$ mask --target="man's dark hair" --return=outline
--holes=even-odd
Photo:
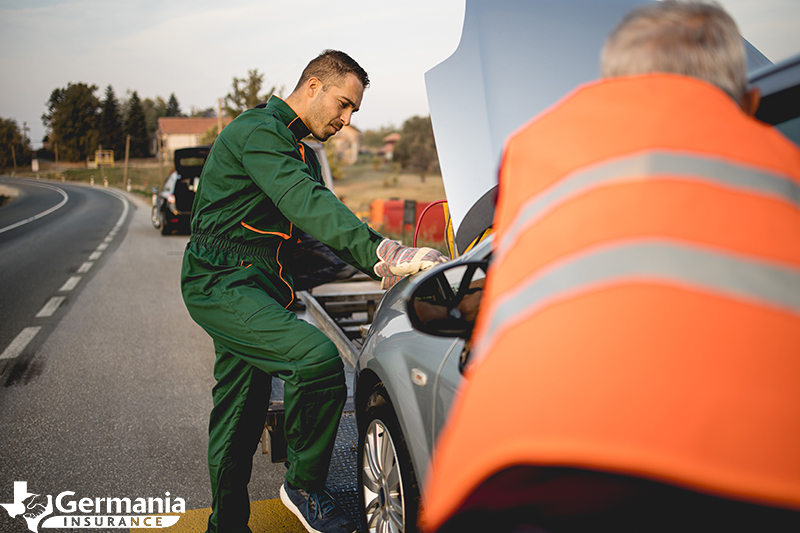
[[[316,77],[323,83],[323,87],[330,85],[339,86],[348,74],[354,74],[360,81],[365,89],[368,87],[370,82],[367,72],[354,60],[350,56],[343,52],[335,50],[327,49],[309,63],[304,70],[294,90],[298,89],[308,81],[311,77]]]

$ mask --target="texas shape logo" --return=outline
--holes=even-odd
[[[53,513],[53,499],[51,495],[47,495],[47,501],[45,506],[40,495],[27,492],[27,481],[14,481],[14,502],[7,504],[0,504],[7,511],[11,518],[15,518],[21,514],[27,523],[29,530],[34,533],[38,533],[38,525],[43,518]]]
[[[110,529],[149,528],[165,528],[176,524],[185,510],[185,499],[178,497],[170,496],[170,492],[164,492],[165,497],[140,497],[133,499],[126,497],[121,498],[115,497],[81,498],[78,502],[74,497],[76,492],[64,491],[54,497],[50,495],[45,497],[28,492],[26,481],[14,481],[14,503],[0,504],[5,508],[11,518],[23,517],[32,533],[38,533],[39,528],[64,528],[89,529],[106,528]],[[53,515],[54,510],[65,514]]]

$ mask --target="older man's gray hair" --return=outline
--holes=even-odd
[[[723,90],[739,104],[747,88],[746,60],[744,46],[736,24],[730,15],[717,5],[706,2],[682,2],[669,0],[646,5],[636,9],[627,15],[609,36],[601,54],[601,76],[610,77],[662,72],[682,74],[704,80]]]

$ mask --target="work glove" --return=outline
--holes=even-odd
[[[375,273],[382,278],[381,283],[381,289],[389,289],[404,277],[429,268],[437,264],[448,261],[447,257],[434,249],[426,247],[417,248],[404,246],[396,241],[385,239],[379,245],[377,251],[379,261],[373,268]]]

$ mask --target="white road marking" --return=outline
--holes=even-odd
[[[73,290],[81,280],[81,276],[73,276],[69,278],[59,290],[59,292],[64,292]]]
[[[67,203],[69,197],[65,191],[57,187],[41,183],[34,183],[26,182],[26,184],[50,189],[60,193],[63,197],[62,201],[55,206],[38,214],[16,223],[0,229],[0,233],[2,233],[26,224],[43,217],[57,210]]]
[[[0,360],[11,359],[18,357],[39,331],[41,327],[25,327],[20,333],[0,355]]]
[[[129,203],[126,197],[122,193],[109,189],[103,189],[103,192],[116,196],[119,200],[123,202],[124,207],[123,212],[114,227],[109,234],[111,236],[115,235],[122,226],[127,216],[129,209]]]
[[[39,312],[34,316],[37,318],[44,318],[49,317],[53,315],[60,305],[66,298],[61,296],[57,296],[51,298]]]
[[[125,221],[129,210],[129,204],[126,198],[118,193],[107,191],[122,201],[124,206],[123,212],[114,227],[106,238],[104,242],[99,245],[96,251],[89,256],[90,261],[85,262],[78,268],[77,273],[87,273],[93,265],[93,261],[98,259],[102,254],[101,250],[105,250]],[[13,359],[19,356],[41,329],[39,326],[24,328],[6,348],[0,355],[0,360]],[[31,184],[57,191],[63,196],[63,200],[57,205],[32,217],[0,229],[0,234],[43,217],[57,210],[67,203],[69,197],[66,192],[59,188],[50,185],[29,183]],[[37,318],[46,318],[53,315],[66,298],[62,296],[57,296],[51,298],[35,316]],[[62,292],[73,290],[81,280],[81,276],[71,276],[58,291]]]

